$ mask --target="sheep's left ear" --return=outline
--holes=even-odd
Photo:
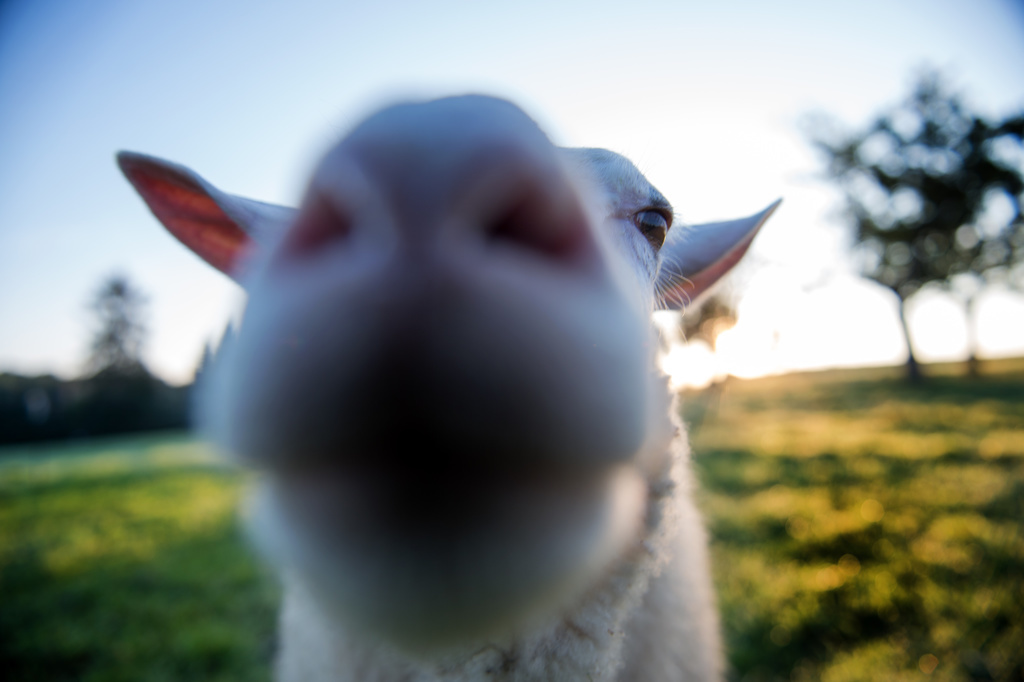
[[[661,250],[662,265],[655,285],[661,309],[680,310],[696,300],[733,267],[744,255],[757,232],[781,203],[781,198],[758,214],[737,220],[689,226],[671,230]]]

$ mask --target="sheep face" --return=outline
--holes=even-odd
[[[617,560],[638,551],[649,512],[650,485],[669,467],[672,426],[664,382],[654,368],[649,316],[655,304],[670,305],[705,289],[737,260],[769,212],[706,230],[672,228],[671,205],[625,158],[600,149],[559,150],[520,109],[499,99],[463,97],[386,108],[357,127],[322,159],[297,212],[223,194],[186,169],[138,155],[121,154],[122,169],[168,228],[197,253],[244,284],[250,296],[241,332],[224,356],[204,401],[209,430],[228,452],[268,473],[253,501],[253,526],[268,552],[340,621],[413,649],[515,630],[568,607],[606,575]]]

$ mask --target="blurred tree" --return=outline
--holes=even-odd
[[[112,275],[105,280],[90,303],[90,308],[97,316],[98,328],[92,342],[88,366],[94,376],[150,377],[141,359],[141,352],[147,330],[142,320],[146,299],[124,275]]]
[[[688,306],[680,318],[680,329],[685,340],[703,339],[714,351],[718,336],[724,331],[735,326],[737,319],[735,308],[730,295],[719,290],[703,300],[696,306]]]
[[[973,300],[984,284],[1001,282],[1020,287],[1024,278],[1024,223],[1020,212],[1024,194],[1024,114],[991,123],[970,112],[958,95],[948,91],[938,73],[926,72],[919,78],[907,100],[884,113],[858,133],[841,132],[832,120],[818,119],[809,126],[812,143],[827,157],[827,175],[839,185],[845,196],[848,221],[855,227],[856,252],[864,275],[892,290],[898,298],[900,318],[909,351],[907,368],[910,379],[921,377],[906,321],[904,302],[929,283],[960,293],[967,310],[972,374],[978,370],[973,330]]]
[[[188,387],[168,385],[149,372],[140,358],[146,331],[142,318],[146,301],[139,290],[124,276],[111,276],[105,280],[88,303],[97,320],[97,328],[92,341],[86,377],[66,381],[49,375],[29,377],[0,372],[0,444],[80,437],[160,429],[183,429],[188,423]]]

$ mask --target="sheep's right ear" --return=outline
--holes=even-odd
[[[176,238],[214,267],[237,280],[241,273],[241,264],[252,251],[273,243],[286,229],[297,213],[296,209],[259,202],[221,192],[188,168],[150,156],[122,151],[117,154],[118,165],[153,213]]]
[[[662,265],[656,284],[661,309],[681,310],[703,295],[742,258],[756,234],[781,203],[780,198],[758,214],[742,219],[677,228],[670,231],[661,251]]]

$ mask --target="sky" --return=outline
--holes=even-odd
[[[739,324],[721,337],[717,355],[698,345],[678,350],[672,361],[680,378],[727,373],[748,376],[784,370],[901,362],[905,356],[893,295],[857,276],[849,256],[850,234],[837,219],[838,194],[820,178],[821,162],[808,145],[802,124],[813,112],[828,113],[855,129],[906,94],[916,73],[933,66],[983,115],[1002,116],[1024,108],[1024,4],[1016,0],[862,0],[858,2],[556,2],[245,1],[11,0],[0,5],[0,371],[77,376],[84,370],[93,326],[87,303],[106,276],[125,273],[148,297],[146,363],[171,383],[189,382],[205,344],[216,338],[244,302],[243,293],[164,233],[118,172],[112,158],[117,149],[141,151],[189,165],[223,190],[268,201],[295,205],[318,155],[369,112],[394,101],[470,92],[495,94],[516,101],[561,145],[606,147],[625,154],[672,200],[683,222],[701,222],[753,214],[781,196],[785,202],[758,238],[738,278]],[[916,346],[924,361],[964,357],[967,334],[962,306],[947,295],[926,291],[908,307]],[[999,289],[985,292],[977,306],[977,328],[983,356],[1024,354],[1024,298]]]

